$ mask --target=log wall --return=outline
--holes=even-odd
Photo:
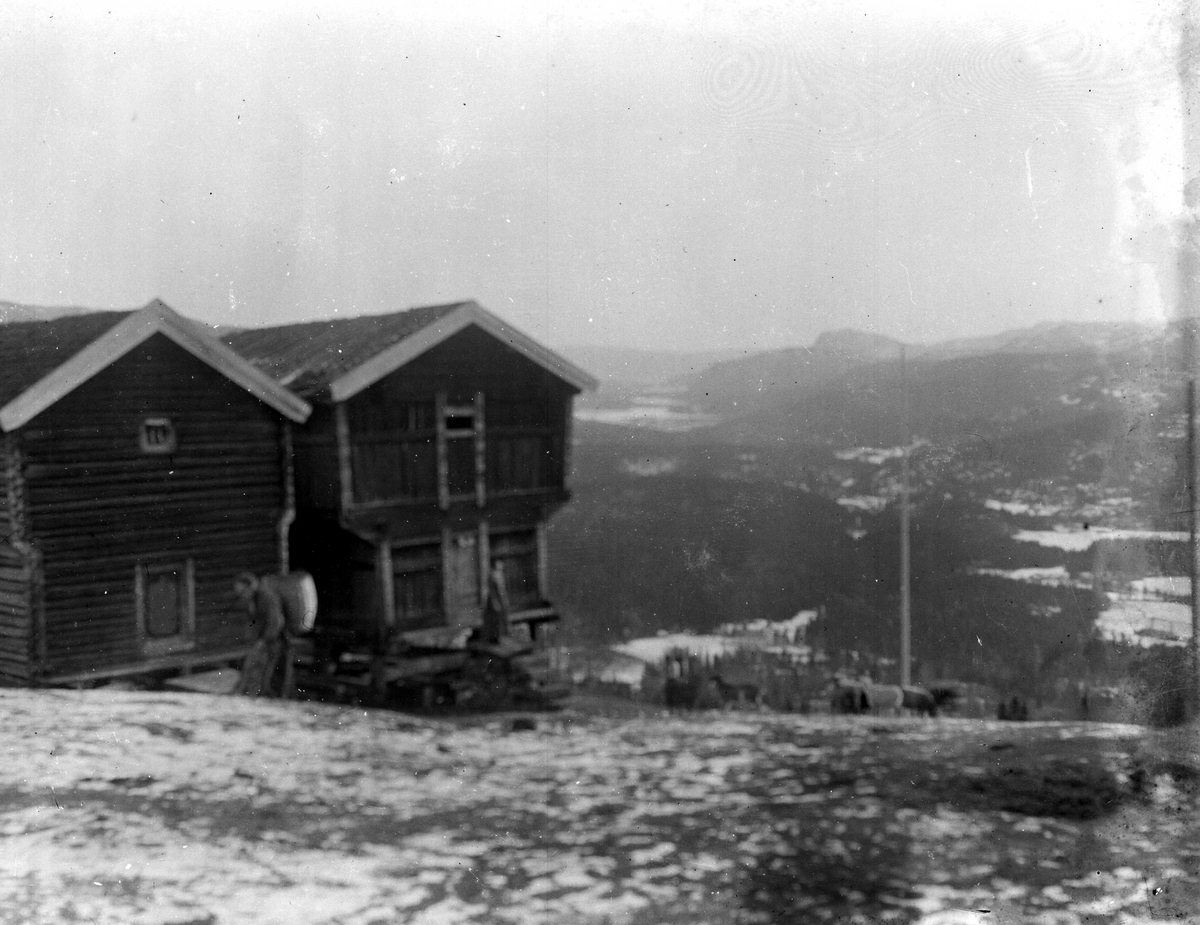
[[[437,435],[439,431],[435,400],[441,392],[449,405],[472,406],[482,422],[486,498],[507,494],[561,494],[565,489],[565,439],[573,389],[540,367],[479,329],[468,328],[356,395],[346,403],[352,463],[353,503],[377,504],[392,501],[419,503],[438,499]],[[467,470],[477,448],[467,440],[447,441],[447,453],[460,452],[469,460],[459,469]],[[449,496],[468,494],[464,486],[447,486]]]
[[[33,588],[32,552],[25,540],[22,527],[24,503],[19,443],[16,437],[6,434],[0,437],[0,683],[23,684],[29,681],[31,665],[33,622],[32,594]]]
[[[194,652],[198,655],[245,644],[246,617],[235,605],[231,584],[238,571],[269,572],[279,568],[278,533],[284,500],[279,417],[276,413],[159,334],[131,352],[30,422],[21,432],[28,525],[42,564],[43,676],[136,664],[146,656],[138,627],[135,592],[137,568],[193,564],[195,613]],[[147,418],[169,419],[176,439],[172,453],[146,453],[138,436]]]

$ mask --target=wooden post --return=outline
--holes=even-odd
[[[486,520],[482,519],[478,526],[479,598],[481,608],[486,606],[488,593],[490,569],[490,543],[488,525]]]
[[[535,533],[538,591],[538,596],[545,601],[549,596],[549,563],[547,539],[547,529],[545,521],[541,521],[537,524]]]
[[[372,662],[371,685],[373,700],[378,704],[383,703],[386,697],[387,678],[386,673],[388,651],[395,619],[394,581],[390,539],[384,537],[376,544],[376,575],[379,592],[379,611],[377,615],[377,629],[376,650]]]
[[[443,625],[450,625],[451,610],[454,606],[454,588],[453,584],[454,564],[452,559],[453,553],[453,537],[451,529],[448,524],[443,524],[441,532],[442,586],[442,617]]]
[[[447,396],[444,391],[440,391],[436,394],[435,403],[436,449],[438,492],[439,505],[442,510],[447,510],[449,506],[449,486],[448,482],[449,470],[447,441],[445,420],[446,412]]]
[[[341,511],[343,515],[348,513],[353,504],[354,496],[351,435],[346,406],[344,402],[335,405],[335,419],[340,488]]]
[[[1189,566],[1191,633],[1188,649],[1189,676],[1185,688],[1187,699],[1187,715],[1191,720],[1200,717],[1200,587],[1200,488],[1197,483],[1200,473],[1200,442],[1197,438],[1197,384],[1194,368],[1187,382],[1187,465],[1186,472],[1189,515]],[[1184,334],[1190,341],[1189,363],[1194,365],[1200,332],[1196,332],[1196,323],[1191,322]]]
[[[561,464],[562,468],[561,475],[561,488],[566,492],[570,487],[573,441],[573,399],[569,397],[563,402],[564,406],[562,412],[563,418]]]
[[[379,541],[376,548],[376,566],[380,597],[379,631],[381,640],[387,639],[395,622],[395,597],[391,542],[386,538]]]
[[[486,499],[486,444],[485,421],[484,392],[480,391],[475,394],[474,423],[475,455],[475,490],[477,507],[484,508]]]
[[[279,559],[279,573],[286,576],[290,570],[290,552],[289,539],[290,529],[296,518],[296,507],[294,473],[292,427],[290,421],[284,420],[282,424],[281,441],[283,488],[283,500],[282,511],[278,527]]]

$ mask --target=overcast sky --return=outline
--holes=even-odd
[[[1174,236],[1179,217],[1181,135],[1174,2],[907,5],[835,3],[759,5],[729,0],[653,6],[558,3],[279,6],[262,12],[196,5],[83,7],[17,2],[0,7],[0,301],[130,308],[156,297],[209,323],[252,325],[369,313],[472,297],[549,344],[764,348],[808,343],[822,330],[850,326],[916,341],[965,336],[1057,319],[1154,321],[1174,311]]]

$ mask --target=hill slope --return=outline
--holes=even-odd
[[[919,348],[901,368],[898,343],[839,331],[807,347],[720,362],[691,380],[687,398],[719,421],[681,434],[583,421],[577,427],[575,498],[552,524],[554,586],[576,632],[601,640],[677,628],[698,629],[755,617],[784,618],[805,607],[826,606],[828,640],[881,659],[895,657],[899,584],[897,511],[905,434],[905,385],[908,392],[913,523],[915,650],[940,670],[1032,685],[1083,667],[1090,628],[1104,600],[1092,590],[1092,556],[1019,538],[1020,531],[1091,526],[1181,529],[1183,422],[1176,335],[1130,327],[1046,326],[989,340]],[[1069,579],[1057,587],[1002,577],[1027,568],[1058,569]],[[1180,568],[1165,546],[1138,559],[1149,572]]]

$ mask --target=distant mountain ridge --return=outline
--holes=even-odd
[[[602,384],[617,383],[626,387],[656,388],[666,386],[682,378],[698,374],[711,365],[743,355],[748,351],[733,349],[694,351],[678,351],[598,345],[579,345],[560,349],[561,353],[599,379]]]
[[[866,362],[898,358],[905,346],[903,342],[886,336],[847,328],[824,332],[818,336],[809,349],[811,353],[836,356],[859,362]]]
[[[66,306],[37,306],[0,300],[0,323],[23,321],[51,320],[57,318],[72,315],[84,314],[96,310],[87,308]]]
[[[688,393],[693,403],[713,412],[728,413],[736,409],[741,413],[807,397],[840,382],[861,391],[865,380],[872,381],[885,393],[900,387],[899,360],[903,353],[907,358],[912,379],[928,378],[934,366],[967,362],[956,374],[965,380],[971,379],[974,360],[986,360],[985,366],[993,366],[1002,357],[1012,358],[1005,366],[1018,375],[1024,361],[1035,365],[1064,363],[1070,366],[1088,364],[1167,367],[1175,363],[1179,338],[1179,326],[1148,326],[1126,323],[1066,323],[1046,323],[993,335],[927,344],[907,344],[892,338],[846,328],[821,334],[810,347],[772,350],[711,365],[690,379]]]
[[[993,353],[1013,353],[1030,354],[1091,352],[1103,354],[1156,343],[1169,344],[1178,338],[1178,325],[1144,325],[1135,323],[1071,322],[1045,322],[1026,328],[1010,329],[994,335],[957,339],[909,347],[912,356],[945,358]]]

